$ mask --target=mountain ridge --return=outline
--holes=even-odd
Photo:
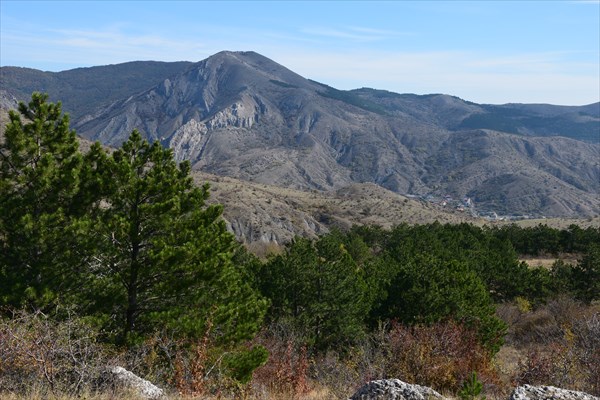
[[[588,217],[600,214],[598,195],[600,184],[600,103],[583,106],[529,105],[509,104],[500,106],[480,105],[454,96],[401,94],[366,88],[344,91],[307,79],[255,52],[231,52],[225,51],[198,62],[178,66],[181,70],[159,80],[136,93],[130,93],[112,102],[88,105],[93,112],[75,116],[73,126],[84,137],[115,146],[120,144],[133,129],[138,129],[149,139],[173,148],[177,160],[189,159],[195,169],[209,173],[300,190],[334,191],[352,184],[372,182],[400,194],[422,196],[428,195],[472,198],[479,210],[509,214]],[[3,71],[3,89],[10,86]]]

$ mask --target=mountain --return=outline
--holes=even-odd
[[[121,64],[74,69],[60,72],[46,72],[28,68],[12,67],[0,67],[0,87],[23,102],[29,100],[32,92],[37,91],[48,93],[52,102],[61,101],[65,110],[71,113],[75,118],[95,111],[98,107],[135,94],[180,73],[193,63],[187,62],[130,62]]]
[[[137,69],[135,83],[123,78],[120,84],[102,82],[99,90],[110,91],[110,96],[89,100],[85,106],[62,100],[66,110],[71,111],[74,128],[84,137],[111,145],[119,145],[133,129],[138,129],[148,138],[173,148],[177,159],[190,159],[195,170],[298,190],[338,191],[356,183],[373,183],[400,194],[460,199],[470,197],[480,212],[573,217],[600,215],[600,103],[579,107],[513,104],[497,106],[476,104],[452,96],[400,94],[367,88],[343,91],[302,77],[269,59],[253,52],[222,52],[197,63],[163,64],[128,63],[126,71]],[[69,87],[60,79],[50,95],[54,97],[69,90],[80,98],[85,98],[85,90],[94,91],[97,85],[96,72],[108,73],[107,66],[82,69]],[[6,73],[2,67],[2,88],[19,98],[17,68]]]
[[[378,90],[364,88],[351,91],[355,96],[375,104],[387,112],[392,113],[403,111],[423,120],[429,120],[451,131],[458,131],[468,129],[486,129],[526,136],[562,136],[592,143],[600,143],[600,102],[584,106],[560,106],[545,104],[525,104],[481,105],[464,101],[455,97],[439,95],[418,96],[419,100],[413,95],[404,95]]]

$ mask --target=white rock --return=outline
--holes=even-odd
[[[141,397],[150,400],[166,398],[164,391],[145,379],[139,377],[133,373],[120,366],[111,367],[110,371],[119,383],[132,390]]]
[[[524,385],[516,388],[509,397],[509,400],[600,400],[599,398],[583,392],[581,392],[563,389],[551,386],[540,386]]]
[[[388,379],[384,380],[378,380],[369,382],[359,389],[349,400],[432,400],[437,399],[441,400],[445,399],[442,395],[430,388],[414,384],[409,384],[397,379]]]

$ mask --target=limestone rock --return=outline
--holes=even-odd
[[[409,384],[397,379],[389,379],[385,380],[378,380],[369,382],[360,388],[349,400],[431,400],[436,399],[441,400],[445,399],[442,395],[430,388],[414,384]]]
[[[116,382],[121,385],[135,392],[135,394],[142,398],[150,400],[166,398],[164,391],[145,379],[139,377],[133,373],[120,366],[109,368]]]
[[[551,386],[541,386],[523,385],[515,389],[510,396],[508,400],[600,400],[598,397],[582,392],[563,389]]]

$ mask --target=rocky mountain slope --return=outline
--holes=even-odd
[[[354,225],[377,225],[387,228],[403,223],[413,224],[440,223],[468,223],[480,226],[515,223],[522,226],[532,226],[543,224],[560,229],[566,229],[571,223],[585,228],[591,226],[600,227],[600,217],[581,219],[551,218],[545,219],[528,219],[513,221],[492,221],[474,216],[467,210],[460,210],[425,200],[403,196],[371,183],[356,183],[336,191],[325,192],[317,191],[301,191],[198,172],[194,172],[194,180],[199,183],[209,182],[212,192],[208,202],[222,204],[224,208],[224,216],[230,230],[240,241],[255,245],[256,250],[261,251],[260,243],[287,243],[295,236],[313,237],[328,232],[333,228],[346,229]]]
[[[404,95],[370,89],[343,91],[306,79],[254,52],[222,52],[195,64],[178,64],[173,70],[154,66],[144,89],[142,83],[123,85],[104,104],[91,102],[84,108],[64,107],[73,113],[73,125],[80,135],[111,145],[119,145],[133,129],[138,129],[148,137],[174,149],[177,159],[190,159],[196,170],[289,189],[334,192],[355,183],[373,183],[399,194],[472,199],[479,210],[507,214],[559,216],[592,216],[600,214],[600,103],[579,107],[510,104],[502,106],[480,105],[445,95]],[[8,75],[2,67],[2,88],[19,98],[13,81],[18,79],[12,69]],[[137,64],[139,76],[145,76],[145,64]],[[83,94],[85,85],[78,83],[75,87]],[[111,84],[105,82],[103,88],[111,92]]]
[[[385,111],[392,114],[400,110],[423,120],[433,121],[437,124],[451,131],[456,131],[474,129],[486,129],[505,132],[523,136],[562,136],[593,143],[600,143],[599,123],[600,119],[600,103],[596,103],[585,106],[561,106],[545,104],[525,104],[481,105],[465,101],[455,97],[438,95],[417,96],[364,88],[351,91],[353,95],[375,104]]]
[[[277,246],[289,242],[294,236],[314,237],[335,228],[344,229],[357,224],[377,225],[388,228],[400,223],[419,224],[438,222],[443,223],[469,223],[478,225],[489,224],[515,223],[526,226],[534,226],[540,223],[563,229],[574,223],[584,228],[588,226],[600,226],[600,217],[581,219],[552,218],[539,220],[531,219],[515,221],[491,221],[473,216],[476,212],[467,208],[459,210],[449,204],[444,206],[430,199],[411,198],[390,191],[374,183],[355,183],[335,191],[305,191],[258,183],[192,170],[193,180],[199,184],[210,183],[210,202],[224,205],[224,217],[229,229],[242,242],[246,243],[257,254],[264,255],[272,251],[277,251]],[[7,110],[17,107],[16,98],[0,97],[0,143],[8,119]],[[93,143],[80,137],[80,149],[85,153]]]
[[[0,67],[0,88],[7,91],[21,101],[27,101],[31,96],[31,92],[38,91],[48,93],[52,102],[61,101],[65,109],[75,118],[93,112],[99,107],[140,92],[171,77],[180,73],[193,63],[187,62],[159,62],[148,61],[144,62],[131,62],[120,64],[76,69],[58,72],[46,72],[28,68],[10,67]]]
[[[325,192],[315,191],[301,191],[198,172],[194,172],[194,180],[199,183],[209,182],[211,189],[210,201],[224,206],[224,216],[230,231],[234,233],[238,239],[246,243],[274,242],[280,244],[288,242],[295,236],[313,237],[328,232],[334,228],[347,229],[354,225],[377,225],[388,228],[401,223],[418,224],[438,222],[443,223],[456,223],[467,222],[481,225],[486,222],[482,219],[473,217],[470,213],[413,198],[408,198],[371,183],[355,183],[336,191]]]

